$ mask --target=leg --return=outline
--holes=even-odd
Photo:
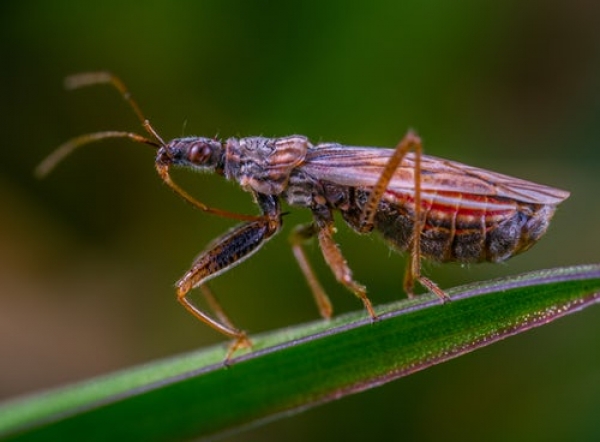
[[[421,194],[421,166],[422,144],[421,139],[410,130],[400,142],[384,168],[379,179],[375,185],[367,202],[364,207],[361,219],[361,230],[367,232],[373,230],[373,222],[377,208],[395,172],[410,151],[414,151],[414,209],[415,217],[414,222],[413,237],[411,242],[410,261],[405,274],[404,283],[405,290],[409,297],[414,297],[413,287],[415,279],[424,287],[438,296],[444,302],[451,298],[431,280],[421,275],[421,234],[424,225],[422,213]]]
[[[290,239],[292,250],[301,270],[305,277],[310,287],[321,315],[324,319],[330,319],[333,311],[332,305],[327,295],[318,280],[312,268],[302,247],[302,243],[314,237],[317,233],[317,229],[314,223],[297,226],[292,233]]]
[[[178,301],[194,316],[212,328],[234,340],[227,353],[226,360],[230,358],[236,350],[250,346],[250,342],[244,332],[233,326],[210,292],[202,287],[204,283],[243,261],[255,252],[280,229],[281,223],[278,213],[275,217],[265,216],[256,221],[245,223],[235,228],[209,245],[209,248],[196,259],[191,268],[176,284]],[[201,287],[209,304],[214,311],[218,319],[213,318],[193,304],[187,297],[190,291],[197,287]]]
[[[420,193],[421,181],[420,176],[421,172],[420,161],[421,163],[422,144],[421,140],[414,132],[409,131],[396,147],[394,152],[389,159],[372,191],[368,200],[363,209],[361,220],[361,228],[365,233],[371,231],[373,227],[373,222],[377,208],[395,172],[398,168],[402,161],[412,149],[415,153],[415,169],[414,173],[415,183],[415,195],[414,199],[415,205],[415,222],[420,223],[421,206],[420,201]],[[421,229],[414,229],[420,231]]]
[[[420,256],[411,252],[410,262],[406,269],[404,280],[404,289],[410,299],[414,297],[414,283],[415,279],[425,288],[436,295],[443,303],[452,300],[437,284],[427,277],[422,276],[420,268]]]
[[[331,269],[337,281],[354,293],[357,297],[361,299],[367,311],[372,319],[376,319],[377,316],[367,295],[365,287],[353,280],[351,271],[339,248],[333,239],[333,234],[335,230],[332,219],[323,218],[315,213],[316,221],[315,226],[316,232],[323,255],[326,262]]]
[[[237,329],[233,324],[214,295],[211,289],[206,284],[202,284],[199,288],[203,296],[206,300],[209,307],[214,313],[218,321],[222,324],[231,329]]]
[[[157,161],[155,164],[156,169],[160,177],[174,192],[180,196],[187,202],[201,211],[223,217],[245,221],[255,221],[261,219],[261,216],[245,215],[231,212],[216,208],[209,207],[197,200],[185,191],[171,179],[169,171],[169,164],[162,164]]]

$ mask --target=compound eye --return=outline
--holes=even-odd
[[[203,164],[207,162],[211,154],[211,150],[209,146],[204,143],[200,143],[192,146],[189,151],[188,155],[188,159],[191,163],[198,164]]]

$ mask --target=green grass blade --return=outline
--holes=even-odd
[[[134,368],[56,390],[0,404],[0,437],[4,440],[104,440],[119,438],[132,440],[171,440],[195,438],[233,431],[379,385],[450,359],[600,302],[600,264],[534,272],[519,276],[465,286],[448,291],[454,301],[441,306],[433,296],[425,295],[416,299],[379,307],[380,320],[372,323],[363,312],[346,315],[327,323],[323,321],[282,330],[254,337],[255,350],[235,358],[229,367],[223,366],[224,347],[219,346]]]

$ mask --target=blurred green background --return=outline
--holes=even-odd
[[[43,182],[31,176],[37,163],[63,141],[83,133],[106,129],[143,131],[115,90],[102,86],[66,93],[61,86],[66,74],[109,68],[124,80],[155,127],[166,140],[180,135],[230,136],[307,134],[313,141],[336,141],[354,145],[393,146],[412,127],[423,137],[427,153],[571,190],[573,196],[561,206],[546,238],[531,251],[502,265],[427,265],[426,272],[443,287],[542,268],[598,261],[600,245],[598,193],[600,189],[600,3],[591,1],[481,2],[477,1],[285,2],[228,1],[57,2],[7,1],[0,3],[1,121],[3,143],[0,182],[0,399],[28,393],[224,341],[189,315],[175,301],[173,285],[204,245],[233,224],[194,210],[172,194],[157,178],[150,149],[120,140],[91,145],[73,155]],[[422,440],[456,439],[517,440],[600,440],[600,308],[591,310],[379,388],[253,430],[232,439],[305,441],[364,437]],[[253,333],[316,319],[318,314],[286,241],[292,225],[309,220],[307,211],[295,210],[285,218],[286,228],[255,257],[211,284],[235,323]],[[405,257],[391,253],[376,236],[358,237],[339,222],[338,240],[358,280],[367,285],[376,305],[403,297],[401,286]],[[179,172],[174,177],[206,204],[246,213],[255,211],[248,194],[218,177]],[[338,313],[361,308],[360,303],[334,281],[314,244],[308,251]],[[177,404],[164,404],[165,409],[175,413]]]

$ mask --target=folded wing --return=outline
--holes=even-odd
[[[569,196],[569,192],[502,174],[431,156],[421,155],[421,186],[423,198],[432,197],[436,199],[450,199],[445,203],[452,204],[462,194],[488,196],[509,199],[527,203],[557,205]],[[394,150],[390,149],[361,147],[352,147],[335,144],[320,144],[309,149],[302,165],[302,170],[317,179],[331,182],[342,185],[361,188],[374,186]],[[396,171],[388,187],[390,192],[410,195],[414,194],[414,178],[415,156],[410,152],[403,160],[401,165]]]

